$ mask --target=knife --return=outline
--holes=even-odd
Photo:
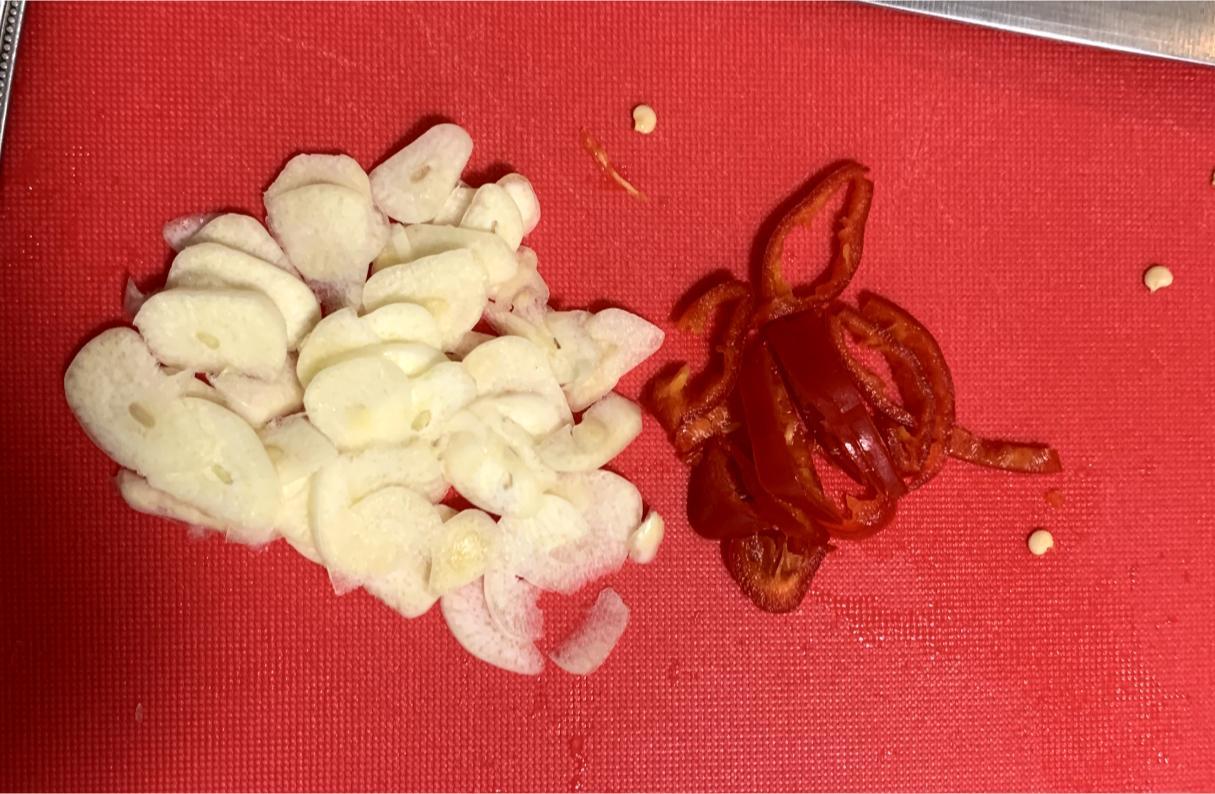
[[[1017,0],[1002,2],[983,2],[976,0],[867,0],[876,5],[1063,41],[1202,64],[1215,65],[1215,2],[1032,2]]]
[[[0,60],[0,154],[2,154],[4,133],[7,119],[14,67],[24,12],[24,0],[4,0],[0,6]]]

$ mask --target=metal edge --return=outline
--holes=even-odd
[[[0,17],[0,158],[3,153],[3,144],[19,41],[25,9],[25,0],[4,0]]]
[[[1215,64],[1211,61],[1185,54],[1146,49],[1118,42],[1097,42],[1091,39],[1029,25],[1006,21],[999,22],[956,14],[949,11],[947,3],[939,6],[931,2],[920,2],[916,0],[860,0],[868,5],[980,27],[1004,31],[1093,48],[1210,67]],[[1091,2],[1101,2],[1104,0],[1087,0]]]

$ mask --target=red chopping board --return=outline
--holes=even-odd
[[[1215,365],[1210,307],[1215,299],[1215,70],[1025,38],[856,5],[239,5],[38,3],[29,7],[0,174],[0,259],[8,298],[0,318],[3,525],[0,786],[27,789],[997,789],[1209,789],[1214,787],[1215,513]],[[119,318],[125,276],[154,281],[169,261],[159,226],[177,214],[226,207],[261,213],[260,193],[293,152],[345,150],[369,168],[435,115],[459,120],[475,137],[474,178],[515,168],[533,179],[544,210],[532,243],[556,298],[567,307],[610,300],[666,324],[668,345],[621,385],[630,396],[664,363],[701,352],[665,318],[689,283],[717,267],[745,274],[757,227],[808,175],[845,156],[868,164],[877,189],[857,285],[892,296],[934,329],[954,369],[961,420],[979,431],[1055,442],[1067,472],[1047,481],[953,465],[905,503],[894,528],[829,556],[799,612],[763,615],[735,590],[712,544],[696,539],[684,519],[685,475],[654,422],[617,462],[670,522],[658,561],[611,578],[632,609],[632,624],[603,670],[583,680],[550,667],[540,678],[520,678],[474,661],[449,636],[437,611],[407,622],[362,593],[335,598],[322,571],[280,544],[258,553],[130,512],[113,490],[111,465],[77,427],[62,398],[63,367],[86,337]],[[641,204],[604,181],[577,140],[586,126],[652,200]],[[1024,536],[1036,525],[1052,529],[1058,548],[1040,560],[1027,553]],[[594,594],[589,589],[553,613],[551,634],[568,629]],[[1173,268],[1176,284],[1150,296],[1139,278],[1156,261]],[[658,110],[656,134],[634,135],[628,111],[641,100]],[[1061,488],[1063,508],[1046,504],[1046,488]]]

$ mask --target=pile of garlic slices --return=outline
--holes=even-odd
[[[290,160],[265,194],[266,224],[241,214],[197,215],[168,223],[164,238],[176,251],[164,289],[146,297],[129,287],[126,304],[135,325],[104,331],[83,346],[64,376],[67,401],[91,439],[122,467],[116,482],[125,501],[137,510],[221,532],[234,541],[258,547],[281,536],[305,557],[324,566],[338,594],[361,587],[407,618],[418,617],[438,602],[449,628],[464,649],[490,664],[525,675],[542,670],[540,591],[570,593],[633,560],[652,560],[663,532],[660,515],[643,516],[642,499],[633,483],[602,468],[641,432],[640,407],[612,391],[620,378],[659,348],[663,331],[626,310],[554,311],[534,253],[520,242],[539,222],[540,206],[528,180],[516,173],[474,189],[460,181],[473,141],[460,126],[440,123],[366,174],[356,161],[343,155],[300,155]],[[627,624],[628,609],[614,592],[605,588],[581,628],[551,658],[572,673],[589,674],[602,663]],[[453,490],[474,508],[458,511],[442,503]],[[473,330],[483,322],[498,335]]]

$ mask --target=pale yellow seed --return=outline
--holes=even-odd
[[[1159,290],[1169,286],[1173,283],[1174,279],[1172,272],[1166,267],[1161,265],[1155,265],[1146,270],[1143,277],[1143,281],[1150,293],[1154,293]]]
[[[639,133],[645,135],[649,135],[655,130],[657,121],[656,113],[652,107],[647,104],[640,104],[635,107],[632,112],[634,124],[634,130]]]
[[[1036,529],[1028,536],[1027,543],[1030,552],[1036,556],[1041,556],[1045,554],[1054,547],[1054,542],[1053,535],[1047,529]]]

